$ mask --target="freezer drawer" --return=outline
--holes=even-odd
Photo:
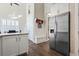
[[[69,55],[69,40],[68,33],[66,32],[57,32],[56,41],[56,50],[64,54],[65,55]]]

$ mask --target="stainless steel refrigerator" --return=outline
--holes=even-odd
[[[48,18],[49,22],[48,21],[49,25],[49,42],[50,48],[55,50],[63,54],[64,55],[68,56],[70,53],[70,12],[66,12],[68,13],[65,13],[51,17]]]

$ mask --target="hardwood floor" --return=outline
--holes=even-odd
[[[30,56],[62,56],[62,54],[61,54],[56,51],[49,48],[49,43],[47,42],[42,43],[38,44],[32,43],[34,42],[29,41],[29,51],[27,55]]]

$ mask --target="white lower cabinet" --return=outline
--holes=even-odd
[[[2,38],[2,55],[5,56],[10,56],[19,55],[23,53],[27,53],[28,44],[27,40],[28,41],[27,35],[17,35],[15,36],[7,36]]]
[[[19,54],[21,54],[25,52],[27,52],[28,48],[27,45],[28,47],[28,40],[26,39],[28,39],[27,35],[20,35],[19,38],[20,39],[19,44]]]
[[[3,49],[2,47],[3,51],[3,56],[9,56],[18,55],[18,42],[16,36],[6,36],[8,37],[3,37],[2,43],[3,47],[2,45]]]

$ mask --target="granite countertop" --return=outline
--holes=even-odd
[[[28,33],[2,33],[4,34],[0,34],[0,36],[7,36],[18,35],[28,35]]]

